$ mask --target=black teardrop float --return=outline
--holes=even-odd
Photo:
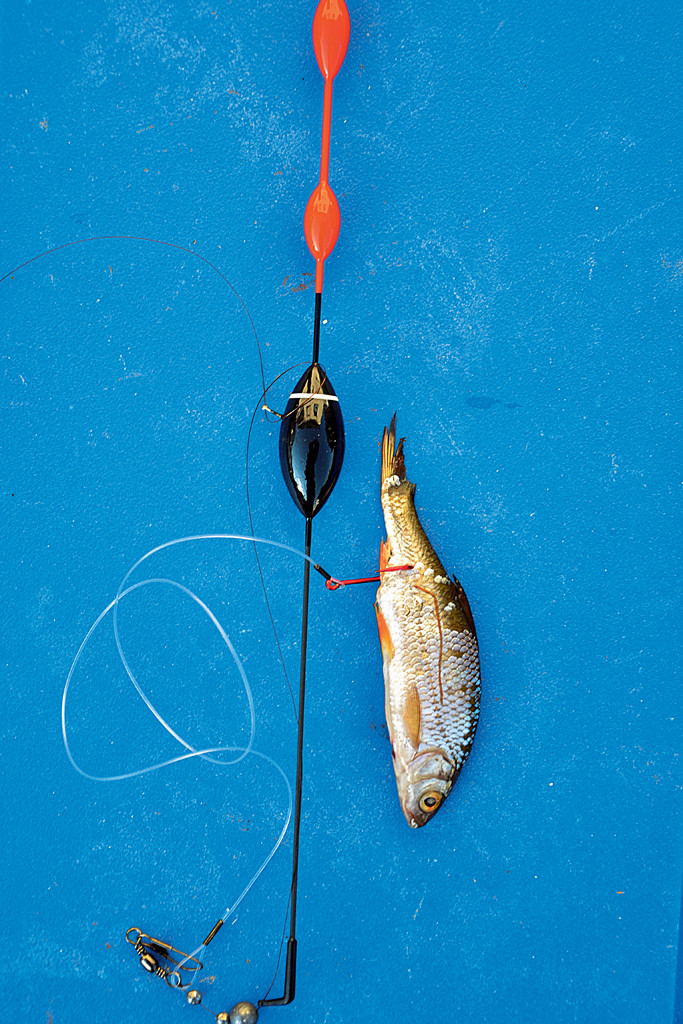
[[[322,366],[314,362],[301,377],[289,398],[281,424],[279,446],[280,463],[285,482],[294,502],[306,518],[313,518],[323,506],[335,485],[342,465],[344,452],[344,426],[339,401]]]

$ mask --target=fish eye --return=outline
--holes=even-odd
[[[419,806],[422,811],[426,813],[432,813],[438,809],[443,799],[442,794],[437,791],[428,791],[421,796],[419,802]]]

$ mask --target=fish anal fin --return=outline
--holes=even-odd
[[[476,630],[473,617],[468,599],[462,586],[454,574],[453,579],[456,590],[456,596],[464,614],[468,624],[476,639]]]
[[[389,661],[394,657],[395,651],[394,645],[391,638],[389,628],[378,604],[375,605],[380,643],[384,660]]]
[[[405,726],[409,737],[413,746],[417,748],[420,742],[421,724],[421,711],[419,695],[415,684],[409,684],[405,701],[403,717]]]

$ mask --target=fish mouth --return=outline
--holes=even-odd
[[[411,828],[422,828],[439,810],[451,790],[455,774],[455,766],[442,749],[430,749],[416,755],[397,779],[400,804],[406,820]]]

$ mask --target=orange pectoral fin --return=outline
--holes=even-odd
[[[418,747],[420,742],[421,726],[421,707],[418,692],[416,687],[412,684],[407,694],[404,712],[404,722],[409,736],[414,747]]]
[[[379,636],[383,657],[386,661],[390,661],[393,657],[395,653],[395,649],[390,635],[389,628],[377,603],[375,605]]]
[[[391,555],[391,546],[389,540],[386,541],[382,540],[380,544],[380,552],[379,561],[380,575],[383,573],[387,566]]]

